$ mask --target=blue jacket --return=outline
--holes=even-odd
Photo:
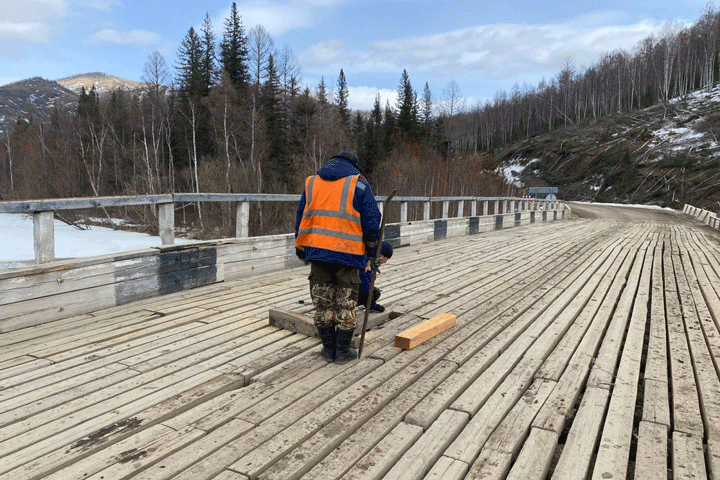
[[[379,235],[381,215],[371,185],[364,177],[360,177],[357,183],[353,200],[353,206],[360,214],[364,242],[377,242]],[[297,256],[308,262],[326,262],[353,267],[363,270],[367,263],[367,258],[363,255],[355,255],[319,248],[307,247],[304,255],[296,249]],[[329,181],[338,180],[348,176],[359,175],[360,171],[349,161],[343,158],[333,157],[316,172],[323,179]],[[295,236],[297,237],[300,224],[306,203],[306,195],[303,189],[296,216]]]

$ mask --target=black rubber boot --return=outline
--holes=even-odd
[[[354,331],[339,330],[339,328],[336,333],[335,364],[344,364],[352,360],[357,359],[357,351],[350,346]]]
[[[321,339],[323,343],[323,347],[321,351],[321,356],[328,362],[333,362],[335,355],[335,331],[334,327],[330,326],[325,328],[317,328]]]

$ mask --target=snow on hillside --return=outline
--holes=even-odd
[[[94,226],[87,230],[82,230],[56,220],[54,225],[55,231],[55,255],[57,259],[95,256],[161,246],[160,237],[145,234]],[[21,214],[0,214],[0,269],[15,268],[34,264],[33,227],[32,216]],[[176,243],[188,243],[187,239],[176,239]]]

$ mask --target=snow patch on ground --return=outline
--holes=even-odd
[[[146,234],[93,226],[85,231],[56,220],[54,224],[55,234],[55,255],[56,259],[86,257],[116,253],[162,246],[160,237]],[[0,269],[15,268],[34,264],[34,251],[33,220],[31,215],[19,214],[0,214]],[[176,238],[175,243],[191,243],[188,239]]]

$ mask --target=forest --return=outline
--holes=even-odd
[[[144,88],[138,91],[115,90],[107,94],[82,90],[75,109],[56,107],[49,118],[19,118],[0,140],[0,200],[195,192],[230,193],[300,193],[304,178],[341,149],[357,151],[363,172],[380,196],[395,188],[400,195],[436,196],[453,195],[499,196],[518,193],[505,180],[496,160],[511,143],[572,124],[589,123],[605,116],[659,104],[692,91],[716,85],[720,67],[720,14],[709,7],[699,20],[685,29],[668,23],[660,36],[646,38],[631,51],[610,51],[588,67],[577,68],[569,57],[555,78],[497,93],[494,99],[472,106],[464,106],[459,86],[452,80],[439,96],[432,93],[426,82],[422,91],[415,90],[405,69],[399,76],[396,105],[382,105],[378,96],[371,111],[350,111],[347,81],[342,68],[333,84],[303,85],[300,66],[290,47],[277,48],[262,24],[246,30],[235,2],[217,39],[208,14],[198,32],[191,27],[181,42],[173,68],[157,51],[148,56],[142,72]],[[229,205],[202,205],[203,229],[210,235],[229,235],[235,230],[226,219],[233,217]],[[265,208],[262,232],[286,231],[291,208]],[[137,224],[151,224],[152,211],[135,212]],[[198,212],[188,209],[183,218],[195,218]]]

